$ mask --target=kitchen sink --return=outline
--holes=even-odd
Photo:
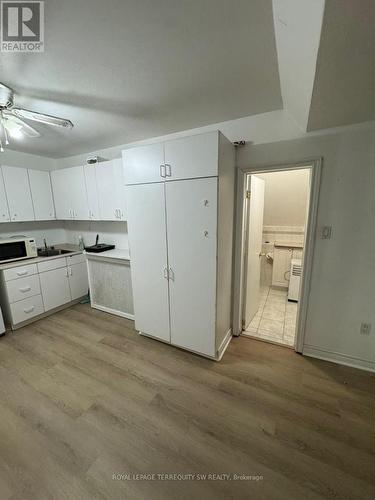
[[[38,257],[48,257],[61,255],[73,253],[72,251],[61,249],[56,249],[52,247],[50,247],[46,249],[43,246],[42,248],[38,248]]]

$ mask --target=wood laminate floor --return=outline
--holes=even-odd
[[[373,374],[299,356],[291,350],[245,338],[234,339],[219,364],[138,335],[133,329],[132,322],[90,309],[87,305],[77,305],[0,339],[0,500],[29,500],[220,499],[375,499],[375,378]],[[162,480],[138,480],[134,474],[234,474],[259,477],[258,480],[198,480]]]

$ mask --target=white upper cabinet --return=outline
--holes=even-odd
[[[84,172],[83,166],[78,166],[65,169],[55,170],[51,172],[51,176],[55,205],[57,219],[70,220],[89,220],[89,209],[88,205]]]
[[[29,169],[28,172],[31,192],[35,215],[35,220],[48,220],[55,219],[55,211],[50,178],[50,174],[48,171],[44,171]]]
[[[218,176],[219,132],[215,131],[207,133],[186,137],[165,142],[132,148],[122,151],[125,182],[127,185],[196,178]]]
[[[90,220],[100,220],[99,203],[97,183],[96,174],[96,170],[95,165],[84,165],[84,171],[87,193],[89,212],[89,216]]]
[[[68,168],[69,174],[69,188],[71,200],[71,207],[73,214],[73,219],[82,220],[89,220],[89,209],[86,188],[84,173],[84,167],[82,166]]]
[[[3,176],[9,207],[10,217],[11,221],[27,221],[34,220],[34,213],[32,200],[27,169],[15,167],[2,166]]]
[[[69,183],[70,185],[69,176],[69,169],[59,169],[51,172],[51,179],[53,191],[54,200],[55,204],[56,218],[64,220],[73,218],[72,214],[70,197],[69,190]]]
[[[159,182],[164,180],[165,167],[164,166],[164,143],[158,143],[145,146],[142,146],[125,150],[122,153],[123,157],[124,173],[125,181],[126,185]]]
[[[0,222],[8,222],[10,221],[10,217],[8,204],[4,185],[3,176],[1,170],[0,171]]]
[[[113,162],[114,192],[115,194],[117,214],[116,220],[127,220],[126,205],[126,192],[122,161],[121,159],[114,159]]]
[[[108,220],[115,221],[126,220],[125,203],[125,189],[122,164],[121,160],[113,160],[96,164],[96,176],[98,191],[100,220]]]
[[[217,131],[208,133],[191,136],[165,142],[165,158],[166,180],[174,180],[214,176],[218,176],[218,143],[219,133]]]

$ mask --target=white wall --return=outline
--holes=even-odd
[[[95,242],[96,235],[99,234],[99,242],[111,244],[115,244],[117,248],[125,249],[129,248],[128,239],[127,226],[127,222],[106,222],[102,221],[98,222],[80,221],[76,221],[72,222],[64,222],[65,238],[64,242],[68,243],[77,244],[79,235],[82,235],[85,245],[88,246],[94,244]]]
[[[82,154],[58,159],[56,161],[57,168],[63,168],[77,165],[84,164],[89,153],[95,154],[108,160],[121,157],[122,150],[135,146],[140,145],[178,138],[178,137],[197,134],[215,130],[219,130],[231,141],[246,140],[258,144],[273,141],[279,141],[297,137],[301,137],[305,134],[286,110],[278,110],[274,111],[223,122],[170,134],[164,136],[156,137],[131,143],[122,144],[117,146],[99,150],[86,152]]]
[[[307,206],[309,191],[309,170],[297,170],[257,174],[257,176],[262,178],[265,182],[264,217],[263,224],[267,226],[304,226],[305,224]]]
[[[0,165],[15,166],[33,169],[42,170],[52,170],[58,167],[55,159],[50,158],[46,157],[14,151],[9,149],[5,149],[4,153],[0,153]],[[37,138],[34,140],[38,140]]]
[[[303,161],[308,158],[323,157],[323,164],[318,215],[318,229],[327,224],[333,226],[333,235],[331,240],[321,240],[318,233],[315,240],[312,278],[306,329],[304,352],[354,365],[375,369],[375,319],[374,296],[375,268],[374,250],[375,242],[374,224],[375,216],[375,123],[326,135],[315,135],[302,139],[246,147],[238,151],[238,166],[243,167],[280,162]],[[373,327],[370,336],[359,335],[361,321],[372,323]]]
[[[0,238],[7,238],[17,236],[24,236],[34,238],[36,239],[37,246],[42,246],[44,237],[47,241],[47,245],[52,245],[66,242],[66,235],[63,227],[64,223],[60,221],[45,221],[43,222],[28,222],[6,223],[0,223]]]
[[[0,223],[0,238],[5,238],[17,236],[23,236],[35,238],[38,246],[42,246],[44,237],[48,245],[52,245],[68,243],[77,244],[79,235],[83,236],[85,245],[91,245],[95,243],[96,234],[99,234],[99,241],[111,244],[115,244],[117,248],[125,249],[129,248],[128,241],[127,226],[127,222],[107,222],[71,221],[67,222],[63,221],[44,221],[40,222]]]

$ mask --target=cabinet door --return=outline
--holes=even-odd
[[[217,178],[209,178],[166,183],[166,201],[169,269],[171,338],[171,343],[210,356],[215,356],[216,300],[217,214]]]
[[[122,160],[117,159],[113,161],[113,169],[114,191],[115,196],[116,210],[115,215],[117,215],[116,220],[127,220],[126,207],[126,190],[124,177],[123,173],[123,169]]]
[[[73,212],[73,218],[79,220],[89,220],[89,211],[86,188],[83,166],[68,168],[69,186],[71,202],[71,208]]]
[[[207,133],[169,141],[165,143],[165,148],[166,180],[177,180],[201,177],[218,176],[218,153],[219,149],[218,140],[218,131]]]
[[[289,285],[290,271],[291,262],[292,254],[292,248],[282,247],[274,247],[274,255],[272,277],[272,286],[279,286],[286,287]]]
[[[50,172],[29,169],[28,173],[35,216],[35,220],[48,220],[55,219],[55,215],[50,176]]]
[[[69,281],[70,290],[71,294],[71,299],[74,300],[87,295],[89,286],[88,283],[88,278],[87,267],[86,262],[82,262],[68,267]]]
[[[118,220],[117,211],[118,209],[116,201],[116,191],[114,179],[115,179],[114,170],[115,166],[113,161],[105,161],[107,162],[102,162],[95,165],[96,171],[98,191],[100,220]]]
[[[51,180],[53,192],[55,206],[56,218],[58,219],[65,220],[72,219],[72,215],[69,179],[69,169],[59,169],[51,172]]]
[[[45,310],[47,311],[67,303],[71,301],[71,297],[69,285],[68,269],[66,266],[61,268],[44,272],[39,274],[42,294]]]
[[[9,207],[11,221],[29,221],[34,220],[34,213],[28,175],[27,169],[16,167],[12,167],[2,166],[5,188],[7,196]]]
[[[123,160],[124,176],[126,185],[146,183],[159,182],[164,179],[160,174],[164,172],[161,167],[164,163],[164,143],[159,143],[127,149],[122,152]]]
[[[166,271],[167,267],[167,256],[164,183],[136,185],[127,187],[128,228],[131,254],[131,272],[133,292],[135,323],[137,329],[142,332],[170,343],[168,283]]]
[[[100,220],[99,209],[99,204],[97,184],[96,173],[95,165],[85,165],[84,170],[86,186],[88,203],[89,212],[89,216],[91,220]]]
[[[7,199],[4,185],[3,176],[0,168],[0,223],[3,222],[8,222],[10,221],[10,217]]]

